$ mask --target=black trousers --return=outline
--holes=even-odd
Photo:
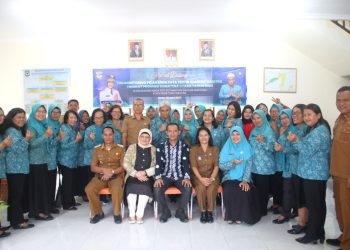
[[[269,198],[269,194],[270,186],[272,181],[273,175],[264,175],[252,173],[253,184],[255,185],[258,191],[259,195],[259,202],[260,206],[261,216],[263,216],[267,215],[267,206]]]
[[[326,201],[325,203],[326,195],[326,185],[327,181],[319,180],[311,180],[303,179],[303,187],[305,198],[305,202],[309,213],[308,218],[308,225],[306,231],[306,237],[312,240],[321,239],[325,239],[325,232],[324,227],[326,216]]]
[[[26,207],[25,203],[26,203],[27,199],[26,195],[27,183],[28,174],[7,174],[8,190],[8,205],[9,203],[8,212],[8,221],[10,222],[11,226],[15,226],[24,222],[23,212],[24,213],[26,212],[24,207]]]
[[[48,214],[50,213],[49,200],[49,190],[48,169],[47,164],[30,164],[29,181],[29,211],[30,217],[38,216],[39,213]]]
[[[291,216],[291,212],[292,208],[295,208],[295,197],[292,180],[291,178],[283,178],[283,208],[282,215],[289,218]]]
[[[303,179],[300,177],[296,175],[292,174],[292,178],[293,192],[295,196],[295,200],[297,208],[302,208],[306,206],[305,203],[305,197],[303,189]]]
[[[74,170],[73,168],[69,168],[65,166],[61,165],[59,165],[59,168],[62,174],[62,205],[63,209],[67,209],[75,205],[74,192],[74,188],[73,184],[74,178],[73,180],[74,174]]]
[[[160,211],[163,213],[169,209],[166,202],[165,196],[165,192],[168,187],[173,186],[177,187],[181,192],[182,194],[181,193],[178,209],[184,209],[187,203],[189,202],[192,191],[192,187],[184,187],[182,184],[182,179],[178,180],[174,180],[164,177],[162,177],[164,184],[162,187],[158,188],[154,188],[154,195],[156,200],[159,204]]]
[[[49,198],[48,199],[49,203],[49,207],[50,211],[54,208],[56,208],[55,198],[56,196],[56,187],[57,173],[57,169],[53,169],[55,170],[49,170],[48,173],[48,194]]]
[[[74,175],[75,193],[73,193],[77,196],[81,196],[86,195],[85,192],[85,188],[86,186],[94,176],[90,169],[90,166],[79,166],[75,169],[74,170]]]
[[[273,205],[281,207],[283,203],[283,181],[282,172],[276,172],[272,177],[270,185],[270,191],[272,195],[273,199]]]

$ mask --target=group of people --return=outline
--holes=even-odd
[[[122,223],[121,206],[124,197],[128,206],[130,223],[142,223],[146,204],[155,199],[159,205],[161,215],[158,221],[165,223],[172,216],[164,193],[168,187],[175,186],[181,191],[175,215],[182,222],[189,221],[185,209],[193,191],[197,198],[201,223],[212,223],[218,189],[222,184],[225,210],[224,219],[230,223],[241,223],[254,224],[270,211],[280,215],[272,222],[279,225],[297,216],[299,221],[288,233],[306,235],[296,239],[301,244],[323,242],[325,238],[324,226],[326,214],[326,184],[331,172],[334,177],[334,188],[338,221],[343,234],[340,240],[332,239],[326,242],[333,244],[341,244],[342,249],[349,249],[350,240],[349,233],[349,201],[350,179],[348,162],[349,144],[350,86],[340,88],[337,94],[337,107],[341,113],[334,128],[334,139],[331,147],[331,129],[317,104],[298,104],[291,108],[284,106],[278,98],[270,109],[263,103],[256,106],[246,105],[242,111],[239,101],[230,101],[225,109],[215,112],[202,106],[190,104],[182,110],[182,119],[179,111],[166,102],[159,103],[159,107],[149,106],[143,116],[145,105],[141,97],[133,100],[133,115],[126,115],[118,104],[105,109],[95,109],[91,115],[85,110],[79,111],[78,100],[70,100],[61,125],[61,109],[53,104],[46,110],[45,105],[35,104],[26,122],[26,112],[20,108],[11,109],[3,120],[4,112],[0,110],[1,137],[0,178],[7,178],[9,195],[8,219],[14,229],[23,229],[33,227],[22,215],[27,212],[29,217],[39,220],[53,220],[52,214],[60,211],[54,206],[57,168],[62,175],[62,205],[64,210],[76,210],[78,204],[73,197],[80,196],[90,203],[91,223],[98,223],[104,216],[98,194],[101,189],[109,187],[112,197],[114,223]],[[273,205],[268,209],[269,196],[273,196]],[[0,237],[8,236],[2,229]]]

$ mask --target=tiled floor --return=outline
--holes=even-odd
[[[36,227],[26,230],[10,230],[12,236],[0,239],[0,250],[52,250],[77,249],[81,250],[88,249],[94,250],[99,249],[156,249],[163,250],[180,249],[184,250],[189,249],[198,250],[213,249],[217,250],[236,249],[278,250],[319,249],[338,249],[325,244],[311,245],[302,245],[294,240],[295,236],[285,233],[296,220],[282,225],[276,225],[271,223],[274,216],[269,214],[254,226],[242,225],[228,225],[221,217],[221,210],[217,209],[218,217],[213,224],[200,224],[198,206],[194,207],[193,220],[188,223],[182,223],[173,217],[164,225],[154,219],[152,207],[148,206],[146,210],[145,223],[141,225],[131,225],[126,221],[119,225],[113,223],[111,205],[104,205],[104,209],[106,216],[101,222],[95,225],[90,224],[88,217],[89,211],[88,206],[85,202],[77,211],[62,212],[53,221],[45,222],[34,221]],[[332,191],[328,187],[327,194],[327,203],[326,238],[335,237],[339,234],[334,212],[334,203],[332,197]]]

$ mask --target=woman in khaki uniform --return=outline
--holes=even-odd
[[[213,145],[213,140],[209,129],[205,127],[198,129],[196,139],[197,137],[197,144],[191,147],[190,152],[190,162],[192,170],[194,174],[193,182],[195,189],[199,206],[201,210],[201,217],[200,219],[201,223],[213,223],[213,215],[212,213],[215,207],[217,192],[219,184],[218,174],[219,164],[219,151],[217,147]]]

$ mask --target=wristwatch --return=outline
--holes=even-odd
[[[212,177],[211,180],[213,183],[215,181],[215,177]]]

